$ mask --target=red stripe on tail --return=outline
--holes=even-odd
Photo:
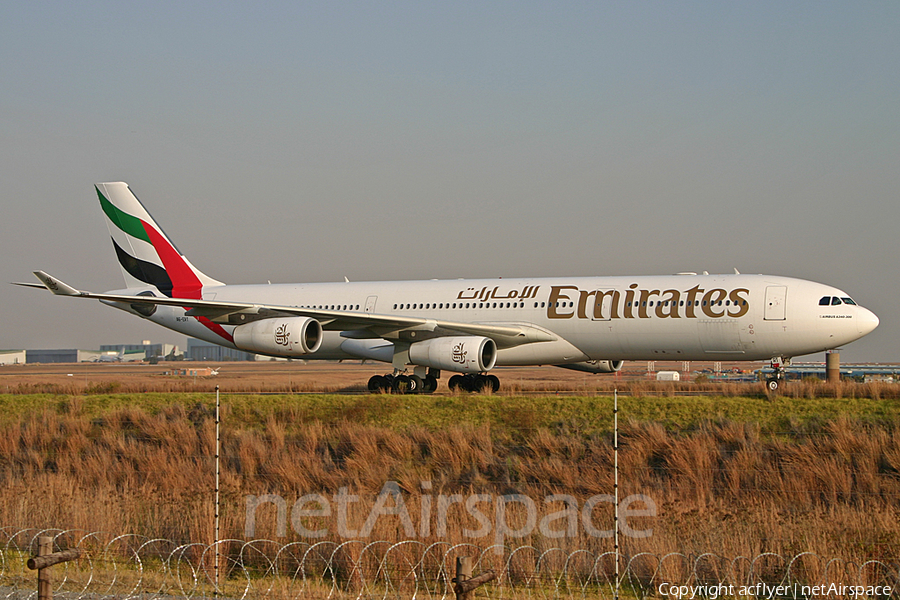
[[[165,269],[173,284],[172,298],[202,299],[202,283],[184,259],[160,233],[146,222],[141,221],[145,230]],[[214,323],[205,317],[197,317],[198,321],[210,330],[229,342],[234,343],[233,336],[226,331],[221,325]]]

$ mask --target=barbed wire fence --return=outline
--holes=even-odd
[[[216,544],[186,543],[160,538],[67,530],[16,529],[0,527],[0,598],[21,599],[34,597],[35,573],[26,569],[26,561],[36,551],[38,536],[52,536],[55,549],[81,548],[82,559],[53,567],[53,593],[66,599],[245,598],[283,599],[306,598],[362,599],[391,598],[442,599],[454,597],[452,581],[456,556],[474,556],[475,573],[494,568],[498,578],[479,590],[479,595],[494,598],[614,598],[616,591],[614,552],[597,553],[584,549],[489,546],[440,542],[428,544],[415,540],[397,542],[356,540],[282,543],[269,540],[223,540],[218,543],[220,586],[216,589],[214,575]],[[690,555],[674,552],[663,555],[646,553],[620,557],[620,594],[626,598],[673,597],[678,586],[707,586],[698,596],[712,597],[728,595],[721,586],[730,586],[733,596],[742,589],[756,598],[787,597],[851,597],[848,586],[881,587],[881,597],[900,598],[900,565],[882,560],[855,562],[805,552],[792,556],[765,553],[750,557],[729,558],[710,553]],[[824,585],[820,594],[811,594],[802,586]]]

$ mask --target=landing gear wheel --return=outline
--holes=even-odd
[[[393,379],[392,386],[392,390],[394,393],[401,394],[412,393],[415,385],[409,376],[403,375],[398,375]]]
[[[475,374],[457,375],[450,377],[448,384],[449,391],[462,391],[478,393],[492,393],[497,392],[500,388],[500,379],[493,375]]]
[[[775,357],[771,361],[771,367],[773,371],[772,375],[766,378],[766,389],[769,394],[775,394],[779,388],[786,380],[786,366],[791,364],[791,358]]]
[[[498,391],[500,386],[499,380],[496,376],[480,374],[471,374],[465,376],[464,380],[466,388],[469,392],[482,393],[492,393]]]
[[[465,377],[457,374],[450,377],[448,383],[448,387],[452,392],[465,391],[469,391],[467,386]]]
[[[416,375],[410,375],[409,378],[410,382],[410,386],[406,393],[415,394],[421,393],[424,389],[424,383],[423,379]]]
[[[478,393],[492,393],[498,391],[500,386],[499,380],[496,376],[481,374],[476,374],[469,377],[470,391]]]
[[[424,379],[423,386],[422,390],[426,393],[432,393],[436,391],[438,386],[437,378],[429,374]]]
[[[372,393],[389,393],[391,390],[391,383],[386,376],[375,375],[368,380],[368,390]]]

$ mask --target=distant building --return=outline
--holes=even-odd
[[[99,351],[93,351],[73,349],[30,349],[25,351],[27,363],[65,363],[96,362],[102,359],[103,353]]]
[[[256,359],[256,355],[254,354],[213,344],[192,338],[188,338],[187,347],[185,358],[189,360],[202,361],[213,361],[217,362],[230,361],[252,361]]]
[[[123,344],[101,345],[100,351],[107,353],[115,353],[121,356],[123,361],[142,360],[150,360],[154,358],[165,360],[174,360],[181,356],[178,346],[171,344],[154,344],[149,341],[145,341],[141,344]]]
[[[0,365],[26,364],[26,350],[0,350]]]

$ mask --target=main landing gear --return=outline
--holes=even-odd
[[[500,381],[495,375],[489,374],[472,374],[460,375],[458,374],[451,377],[448,382],[448,386],[451,391],[460,391],[484,393],[489,391],[493,393],[500,389]]]
[[[432,393],[437,390],[439,373],[431,370],[423,377],[414,374],[410,375],[399,373],[372,376],[368,382],[368,390],[373,393],[413,394],[426,393]],[[455,374],[448,380],[448,388],[452,391],[479,392],[497,392],[500,387],[500,381],[496,376],[488,374]]]
[[[790,365],[790,359],[783,359],[780,357],[772,358],[771,367],[773,370],[773,374],[766,378],[766,389],[771,393],[775,393],[786,382],[786,373],[785,366]]]
[[[373,393],[415,394],[422,393],[432,393],[437,389],[438,385],[437,378],[433,375],[429,373],[424,378],[417,375],[396,374],[376,375],[370,378],[368,382],[368,390]]]

